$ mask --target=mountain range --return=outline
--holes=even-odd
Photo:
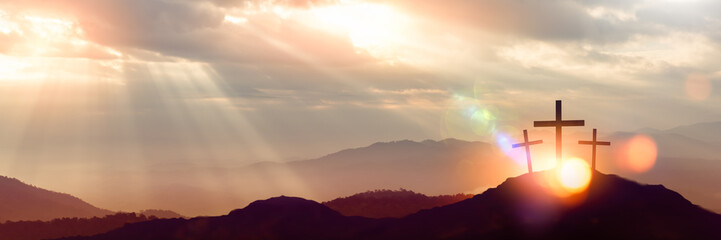
[[[148,207],[171,209],[188,216],[207,215],[219,215],[230,209],[238,208],[256,199],[263,199],[281,195],[291,195],[319,201],[329,201],[340,196],[346,196],[374,189],[407,189],[428,195],[442,195],[464,193],[477,193],[502,182],[506,176],[520,173],[523,167],[503,158],[503,153],[488,143],[447,139],[439,141],[428,140],[420,142],[406,140],[375,143],[365,147],[344,150],[314,159],[286,162],[262,162],[234,168],[206,167],[194,165],[165,165],[147,170],[152,180],[145,187],[152,195],[152,199],[158,199],[157,204]],[[189,176],[210,176],[216,181],[208,184],[208,180],[201,182]],[[484,174],[482,169],[494,169]]]
[[[55,192],[28,185],[16,179],[0,176],[0,222],[26,220],[51,220],[56,218],[71,217],[78,217],[85,218],[105,216],[114,213],[108,210],[98,208],[78,198],[68,194]]]
[[[152,199],[154,202],[139,203],[119,200],[117,204],[102,203],[115,209],[163,208],[176,210],[186,216],[213,215],[223,214],[226,210],[240,207],[255,199],[263,199],[281,195],[291,195],[319,201],[329,201],[339,196],[346,196],[373,189],[407,189],[428,195],[442,195],[462,193],[478,193],[502,182],[505,178],[525,172],[525,161],[517,162],[509,159],[500,143],[472,142],[452,139],[438,141],[428,140],[418,142],[406,140],[374,143],[364,147],[343,150],[318,158],[287,162],[263,162],[228,168],[179,163],[150,166],[140,175],[126,174],[135,179],[147,179],[142,192],[137,192],[118,177],[118,182],[107,182],[102,186],[112,186],[114,191],[104,198],[120,199],[128,195],[145,194],[142,199]],[[684,126],[666,130],[641,129],[633,132],[609,132],[599,128],[599,139],[613,142],[609,148],[598,148],[598,169],[604,172],[615,173],[627,178],[655,184],[663,184],[677,190],[692,201],[712,210],[721,212],[721,171],[721,148],[715,140],[713,130],[721,128],[721,122]],[[623,143],[640,134],[648,136],[655,141],[658,151],[658,158],[652,168],[644,172],[634,172],[617,166],[623,152]],[[577,140],[590,140],[590,126],[575,133],[569,130],[564,142],[564,156],[577,156],[590,159],[590,147],[577,145]],[[544,144],[532,148],[535,163],[544,158],[552,158],[554,141],[553,134],[547,135],[540,134],[546,129],[535,129],[531,133],[533,138],[544,139]],[[523,155],[523,150],[514,148],[511,153]],[[544,169],[539,165],[533,165],[538,169]]]
[[[94,202],[115,209],[131,209],[154,208],[172,209],[189,216],[224,214],[226,210],[240,207],[255,199],[263,199],[281,195],[291,195],[319,201],[329,201],[340,196],[347,196],[372,189],[407,189],[427,195],[442,195],[462,193],[477,193],[502,182],[505,177],[519,174],[525,171],[525,162],[513,162],[498,146],[486,143],[447,139],[439,141],[428,140],[419,142],[405,140],[375,143],[365,147],[344,150],[315,159],[287,162],[264,162],[231,168],[211,167],[195,165],[171,164],[147,168],[141,176],[126,172],[120,177],[107,177],[107,182],[97,183],[100,188],[114,191],[103,191],[103,199],[88,198]],[[599,140],[611,140],[611,148],[598,148],[598,169],[631,179],[654,184],[663,184],[679,192],[692,201],[708,209],[721,212],[721,167],[721,148],[717,145],[715,129],[721,128],[721,122],[690,125],[666,130],[643,129],[632,132],[605,132],[600,128]],[[616,166],[622,143],[639,134],[647,135],[654,140],[658,147],[658,158],[652,168],[644,172],[633,172]],[[576,140],[589,140],[590,132],[583,128],[581,134],[564,137],[564,156],[579,156],[589,159],[590,155],[589,147],[577,145]],[[544,137],[544,145],[533,148],[534,160],[540,159],[538,154],[544,151],[552,153],[553,137]],[[148,179],[141,191],[122,179]],[[137,196],[138,201],[126,201],[126,196]],[[532,132],[534,137],[538,136],[540,129]],[[522,154],[522,150],[516,148],[514,152]]]
[[[56,192],[29,185],[20,181],[18,179],[0,176],[0,224],[5,222],[34,221],[48,221],[65,218],[85,218],[104,217],[108,215],[117,215],[112,211],[96,207],[76,197],[69,194]],[[158,218],[183,218],[184,216],[169,210],[153,209],[138,211],[139,215]]]
[[[109,232],[90,237],[80,237],[68,239],[152,239],[156,240],[169,239],[721,239],[721,216],[693,204],[678,194],[660,185],[644,185],[615,176],[594,172],[588,189],[578,194],[563,196],[555,195],[544,183],[555,171],[546,171],[528,174],[508,179],[497,187],[489,189],[483,193],[457,203],[421,211],[402,218],[389,218],[377,219],[345,216],[317,202],[294,197],[278,197],[253,202],[246,207],[218,217],[200,217],[189,219],[163,219],[131,224]]]
[[[0,223],[0,240],[34,240],[51,239],[63,237],[84,236],[89,236],[107,232],[111,230],[119,228],[129,223],[142,222],[158,218],[154,216],[132,213],[116,213],[111,215],[107,215],[103,217],[83,218],[60,218],[49,221],[9,221],[4,223]]]

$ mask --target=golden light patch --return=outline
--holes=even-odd
[[[312,10],[314,14],[320,21],[320,26],[330,30],[346,33],[355,47],[365,50],[374,55],[390,55],[389,48],[395,44],[404,41],[404,37],[401,33],[407,20],[401,13],[388,6],[379,4],[350,2],[325,7],[315,8]]]

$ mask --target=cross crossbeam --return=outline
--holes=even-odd
[[[610,146],[611,142],[597,141],[597,129],[593,128],[593,136],[592,141],[581,141],[577,142],[580,144],[587,145],[592,145],[592,169],[595,170],[596,162],[596,146],[599,145],[606,146]]]
[[[585,126],[585,120],[562,120],[562,107],[561,100],[556,100],[556,119],[552,121],[534,121],[534,127],[556,127],[556,152],[557,166],[560,166],[562,159],[562,127],[577,126]]]
[[[530,146],[543,143],[543,140],[538,140],[529,142],[528,139],[528,134],[526,129],[524,129],[523,132],[524,138],[524,142],[522,143],[513,144],[512,147],[515,148],[521,147],[525,147],[525,151],[527,160],[528,172],[531,173],[532,171],[532,166],[530,152]]]

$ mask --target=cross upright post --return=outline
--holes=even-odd
[[[562,120],[562,107],[561,100],[556,100],[556,119],[553,121],[534,121],[534,127],[555,127],[556,131],[556,152],[557,166],[560,166],[562,159],[562,127],[573,126],[585,126],[585,120]]]
[[[611,143],[609,142],[597,141],[597,129],[593,128],[593,136],[592,141],[579,141],[579,144],[588,145],[592,145],[592,169],[595,170],[596,162],[596,147],[597,145],[610,146]]]
[[[528,172],[531,173],[532,171],[532,166],[530,152],[530,145],[540,144],[544,142],[542,140],[538,140],[529,142],[528,137],[527,130],[523,129],[524,138],[524,142],[522,143],[513,144],[512,147],[515,148],[521,147],[525,147],[525,150],[527,161]]]

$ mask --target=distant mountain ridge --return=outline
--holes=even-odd
[[[662,132],[671,133],[675,133],[687,136],[696,139],[703,141],[721,144],[721,120],[716,122],[706,122],[680,126],[665,130]]]
[[[78,198],[68,194],[55,192],[43,189],[26,184],[17,179],[8,177],[0,176],[0,223],[10,220],[14,221],[23,220],[41,220],[45,221],[57,218],[70,217],[78,217],[85,218],[105,216],[114,213],[108,210],[98,208]]]
[[[142,222],[158,218],[153,216],[131,213],[117,213],[105,216],[101,218],[96,217],[90,218],[61,218],[48,221],[11,221],[0,224],[0,239],[5,240],[33,240],[50,239],[63,237],[88,236],[99,234],[121,227],[129,223]]]
[[[446,139],[439,141],[428,140],[420,142],[407,140],[375,143],[365,147],[343,150],[314,159],[281,163],[259,163],[232,170],[232,176],[228,172],[228,178],[236,178],[236,182],[252,182],[257,183],[282,182],[282,178],[292,176],[295,183],[302,183],[304,188],[298,189],[293,186],[286,187],[281,184],[276,189],[263,187],[262,192],[266,194],[279,195],[286,194],[321,200],[331,200],[341,196],[346,196],[372,189],[398,189],[403,188],[430,195],[439,195],[472,192],[482,186],[493,186],[503,181],[503,177],[517,172],[522,168],[509,160],[503,153],[488,143],[463,141],[454,139]],[[479,174],[479,169],[489,169],[494,168],[494,174]],[[245,188],[249,192],[252,188]]]
[[[231,168],[189,166],[148,170],[153,180],[147,188],[152,192],[151,199],[162,199],[163,204],[157,204],[150,207],[175,209],[187,216],[223,214],[226,210],[240,207],[255,199],[263,199],[280,195],[291,195],[319,201],[329,201],[340,196],[347,196],[372,189],[407,189],[428,195],[437,195],[478,192],[501,183],[505,176],[515,175],[524,171],[525,164],[513,161],[495,145],[482,142],[450,139],[436,141],[432,140],[417,141],[405,140],[373,143],[366,146],[338,151],[318,158],[288,162],[263,162]],[[599,169],[608,172],[614,172],[626,177],[651,183],[662,183],[672,187],[694,201],[712,209],[721,209],[721,203],[716,196],[720,194],[721,175],[714,174],[721,171],[721,158],[721,146],[679,133],[645,133],[656,141],[659,153],[656,165],[643,176],[653,174],[652,178],[639,177],[638,173],[625,172],[614,167],[616,158],[613,152],[626,141],[642,132],[606,132],[601,129],[599,139],[613,142],[609,148],[600,148],[598,152]],[[589,140],[588,132],[574,136],[565,137],[564,156],[577,156],[586,159],[590,158],[590,148],[578,145],[576,140]],[[217,186],[202,185],[195,181],[184,182],[190,175],[204,175],[219,181]],[[532,150],[535,154],[553,147],[550,142]],[[697,173],[702,173],[704,183],[697,182],[689,183]],[[512,154],[522,154],[523,149],[514,149]],[[227,187],[238,189],[233,193],[226,192]],[[552,135],[543,139],[552,141]],[[201,204],[213,200],[211,205]]]
[[[372,219],[360,217],[346,217],[317,202],[294,197],[277,197],[251,203],[245,208],[231,211],[228,215],[216,217],[202,217],[185,220],[180,219],[158,220],[132,224],[100,235],[70,239],[101,239],[105,240],[124,239],[356,239],[721,239],[721,216],[707,211],[691,203],[680,195],[660,185],[644,185],[615,176],[594,172],[592,180],[587,191],[570,197],[557,197],[541,184],[541,180],[554,172],[547,171],[528,174],[508,179],[500,185],[474,197],[449,205],[421,211],[403,218]]]
[[[403,217],[421,210],[452,204],[472,197],[472,194],[465,194],[430,196],[403,189],[394,191],[392,190],[376,190],[355,194],[351,196],[338,198],[330,201],[321,203],[346,216],[359,216],[371,218],[381,218],[392,217],[396,218]]]

